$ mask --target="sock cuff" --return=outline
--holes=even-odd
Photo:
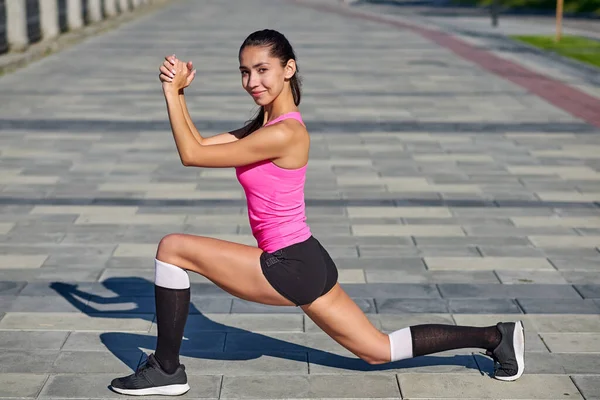
[[[158,286],[170,289],[186,289],[190,288],[190,283],[187,271],[172,264],[166,263],[155,258],[155,284]]]
[[[391,352],[390,354],[392,362],[404,359],[412,358],[413,356],[412,336],[410,328],[404,328],[393,332],[389,334],[390,348]]]

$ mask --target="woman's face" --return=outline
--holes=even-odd
[[[291,68],[288,66],[282,67],[279,59],[270,56],[270,48],[266,47],[249,46],[244,48],[240,54],[240,69],[242,80],[242,86],[252,97],[256,104],[262,106],[269,104],[281,93],[284,87],[285,79],[291,77],[293,73],[288,77]]]

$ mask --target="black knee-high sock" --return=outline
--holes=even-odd
[[[477,348],[491,350],[497,347],[501,339],[501,335],[496,326],[484,327],[478,327],[432,324],[411,326],[410,330],[412,338],[413,357],[445,351],[449,350],[465,348]]]
[[[171,289],[162,287],[155,285],[155,293],[156,313],[158,332],[158,336],[155,356],[166,373],[173,374],[179,365],[179,354],[186,322],[189,311],[190,299],[190,288],[184,289]]]

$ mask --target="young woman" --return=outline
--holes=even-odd
[[[375,328],[337,282],[337,268],[327,252],[311,232],[305,221],[304,187],[309,151],[310,139],[298,109],[301,93],[295,53],[285,36],[273,29],[253,32],[241,45],[239,59],[242,85],[260,108],[259,115],[241,129],[206,138],[197,131],[188,113],[183,91],[194,79],[196,72],[191,64],[169,56],[160,68],[160,77],[176,146],[183,165],[199,167],[233,167],[246,195],[250,225],[259,247],[254,247],[210,238],[181,234],[169,234],[159,242],[155,263],[155,294],[158,335],[156,351],[133,375],[112,380],[112,389],[122,394],[137,395],[180,395],[190,390],[184,366],[179,363],[179,353],[190,302],[189,271],[201,274],[229,293],[242,299],[269,305],[298,306],[322,329],[341,345],[369,364],[380,364],[453,349],[482,347],[495,362],[495,378],[507,381],[517,380],[524,371],[524,335],[522,322],[499,323],[488,327],[470,327],[432,324],[413,326],[387,334]]]

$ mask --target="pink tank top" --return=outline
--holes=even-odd
[[[285,169],[276,165],[270,160],[264,160],[259,162],[236,168],[236,175],[245,192],[247,200],[249,223],[259,248],[267,252],[271,252],[308,239],[311,235],[310,227],[306,224],[304,192],[307,165],[297,169]],[[267,126],[289,118],[295,119],[304,125],[299,112],[290,112],[282,115],[266,124]]]

